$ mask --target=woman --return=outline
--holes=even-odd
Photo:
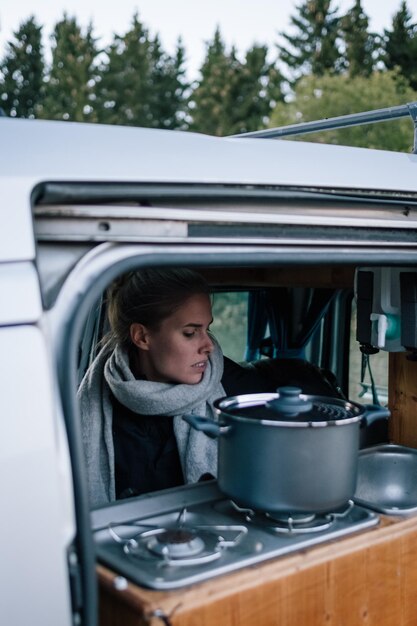
[[[108,313],[111,331],[103,347],[82,381],[79,393],[91,505],[96,506],[121,498],[197,481],[208,474],[214,477],[217,466],[217,442],[194,430],[181,418],[186,413],[213,415],[213,401],[221,396],[268,390],[267,386],[255,371],[246,370],[223,356],[219,345],[209,331],[212,320],[211,303],[208,285],[200,274],[186,269],[166,270],[145,269],[125,275],[113,283],[108,293]]]

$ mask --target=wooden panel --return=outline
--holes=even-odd
[[[407,359],[406,353],[389,353],[389,407],[391,412],[390,427],[390,440],[396,443],[410,447],[417,448],[417,361],[411,361]]]
[[[354,268],[346,266],[327,266],[305,266],[295,267],[291,266],[266,268],[260,267],[247,267],[199,268],[200,272],[206,277],[210,284],[217,285],[228,285],[248,287],[255,286],[274,286],[340,288],[353,288]]]
[[[167,616],[172,626],[324,626],[417,626],[417,612],[415,608],[417,593],[417,517],[406,520],[382,517],[380,527],[283,558],[243,569],[233,574],[212,579],[198,585],[171,592],[158,592],[142,589],[130,583],[125,591],[117,592],[112,584],[115,575],[99,565],[99,578],[102,591],[102,606],[108,609],[101,612],[101,626],[162,626],[158,614]]]

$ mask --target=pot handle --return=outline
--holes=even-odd
[[[391,416],[391,412],[387,408],[376,405],[370,404],[366,404],[368,405],[363,405],[365,410],[364,416],[364,420],[368,426],[369,425],[372,424],[375,420],[379,419],[388,418]]]
[[[223,433],[228,431],[230,427],[221,427],[218,423],[213,420],[209,418],[193,414],[186,414],[182,416],[182,419],[192,426],[196,430],[203,432],[208,436],[214,439],[218,437]]]

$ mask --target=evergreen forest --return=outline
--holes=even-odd
[[[352,7],[343,15],[335,0],[304,0],[294,7],[287,32],[278,32],[274,49],[258,43],[240,54],[224,40],[219,28],[206,45],[205,57],[195,81],[187,79],[187,53],[180,38],[173,55],[166,52],[158,34],[153,35],[135,12],[126,33],[115,35],[109,45],[102,47],[94,33],[94,24],[82,29],[76,18],[64,13],[49,38],[49,48],[44,43],[43,27],[33,15],[23,21],[6,44],[0,59],[0,107],[5,115],[13,117],[47,119],[186,130],[222,136],[403,104],[417,100],[417,25],[405,0],[401,0],[389,27],[378,33],[370,31],[368,18],[360,0],[352,0]],[[309,135],[307,140],[409,152],[412,147],[412,120],[403,119],[385,124],[370,125]]]

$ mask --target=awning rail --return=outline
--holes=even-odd
[[[417,102],[413,102],[403,105],[379,109],[318,120],[268,129],[244,133],[231,136],[237,138],[259,138],[274,139],[289,136],[299,135],[317,132],[325,130],[341,129],[348,127],[374,123],[379,123],[410,116],[413,122],[414,128],[414,140],[413,153],[417,154]]]

